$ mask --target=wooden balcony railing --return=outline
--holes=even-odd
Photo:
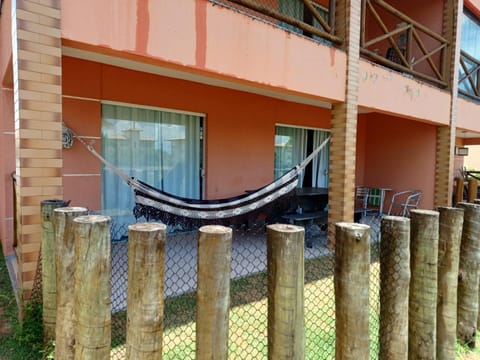
[[[215,3],[240,10],[244,10],[247,15],[257,16],[265,20],[281,26],[286,25],[301,32],[310,37],[316,36],[336,44],[342,44],[342,39],[335,35],[334,17],[329,14],[334,14],[335,0],[329,0],[329,8],[325,10],[327,14],[327,19],[325,19],[325,15],[320,12],[318,5],[315,1],[309,0],[290,0],[287,4],[294,6],[301,6],[303,16],[294,15],[295,11],[290,12],[280,11],[279,0],[209,0]]]
[[[384,65],[394,69],[445,87],[447,86],[446,73],[446,50],[448,42],[445,38],[421,24],[382,0],[362,0],[362,9],[361,53]],[[367,39],[366,33],[376,31],[366,26],[380,28],[380,35]],[[397,25],[393,28],[386,25],[392,23],[393,18]],[[378,50],[388,48],[383,57]],[[400,36],[403,43],[399,44]]]
[[[473,57],[464,51],[461,51],[460,59],[459,78],[459,84],[458,91],[462,94],[480,101],[480,78],[479,74],[480,68],[480,60]]]

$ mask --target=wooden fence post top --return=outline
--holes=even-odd
[[[477,204],[465,202],[460,202],[462,203],[458,203],[457,206],[467,208],[476,209],[480,209],[480,204]]]
[[[294,233],[302,231],[304,231],[304,228],[300,226],[293,225],[287,224],[270,224],[272,225],[267,225],[267,229],[269,229],[273,231],[287,233]]]
[[[217,234],[227,234],[232,233],[232,229],[229,227],[227,227],[219,225],[208,225],[200,227],[199,231],[202,233]]]
[[[410,222],[410,219],[406,217],[391,215],[387,215],[382,218],[383,221],[399,222],[408,223]]]
[[[88,211],[88,209],[83,207],[62,207],[54,209],[54,212],[64,213],[71,212],[84,212]]]
[[[161,223],[156,222],[153,222],[149,223],[137,223],[129,225],[128,228],[130,230],[140,232],[163,231],[165,231],[167,227],[166,225]]]
[[[449,210],[447,211],[462,212],[463,214],[464,210],[464,209],[456,207],[444,206],[440,206],[436,208],[440,213],[440,211]]]
[[[111,220],[112,219],[108,216],[102,215],[83,215],[85,216],[80,216],[74,219],[74,222],[79,223],[97,223],[110,222]]]
[[[410,210],[410,214],[413,216],[419,215],[438,217],[439,215],[438,211],[433,210],[419,209],[412,209],[414,210]]]
[[[362,232],[368,229],[370,229],[370,226],[365,224],[357,223],[343,222],[339,222],[335,224],[335,225],[337,229],[341,229],[347,231],[360,231]]]

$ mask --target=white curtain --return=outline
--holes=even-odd
[[[308,156],[307,152],[308,132],[313,132],[313,149],[316,149],[330,135],[326,131],[292,127],[284,126],[277,126],[275,137],[275,153],[274,176],[276,180],[292,168],[302,162]],[[317,187],[328,187],[329,150],[329,145],[328,143],[312,161],[312,186]],[[299,179],[299,187],[302,187],[304,172],[302,172]]]
[[[319,153],[313,160],[312,183],[314,187],[328,187],[328,180],[329,158],[329,142]],[[315,149],[319,147],[328,137],[329,133],[325,131],[315,130],[313,134],[313,148]]]
[[[302,161],[306,157],[307,147],[307,134],[306,129],[301,128],[277,126],[276,128],[275,143],[275,154],[274,175],[275,179],[280,177]],[[303,171],[299,180],[299,188],[303,182]]]
[[[108,161],[128,175],[143,181],[150,185],[175,195],[195,199],[199,199],[201,195],[200,170],[201,148],[200,141],[200,130],[201,122],[198,116],[148,109],[116,105],[104,104],[102,108],[102,154]],[[134,204],[133,192],[124,182],[108,168],[104,166],[102,170],[102,210],[112,217],[113,222],[120,228],[134,222],[132,211]]]

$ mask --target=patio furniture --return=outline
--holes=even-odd
[[[396,215],[406,217],[408,217],[411,209],[417,209],[422,195],[421,191],[417,190],[405,190],[393,194],[389,208],[388,215]]]
[[[308,248],[312,248],[312,225],[316,223],[324,227],[327,223],[328,213],[325,209],[328,202],[328,188],[305,187],[296,189],[294,200],[291,207],[287,213],[282,216],[282,219],[291,224],[302,226],[305,228],[305,241]]]
[[[355,214],[361,213],[362,216],[378,214],[381,215],[383,214],[384,203],[386,192],[392,190],[388,188],[376,187],[368,187],[358,186],[355,190],[355,206],[354,210]]]

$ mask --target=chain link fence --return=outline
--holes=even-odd
[[[267,268],[266,231],[264,223],[260,223],[233,229],[231,273],[231,301],[229,319],[229,359],[267,359]],[[197,247],[198,235],[197,231],[168,233],[166,245],[164,296],[164,310],[163,359],[195,359],[196,292],[197,272]],[[311,239],[311,247],[305,247],[305,286],[304,291],[305,307],[306,359],[335,359],[335,300],[333,279],[335,258],[334,251],[327,247],[325,227],[313,224],[309,232]],[[125,359],[127,286],[128,268],[128,239],[122,236],[121,240],[112,241],[111,250],[112,359]],[[378,332],[379,326],[379,265],[380,219],[376,217],[367,217],[360,221],[371,226],[370,311],[371,359],[377,359],[379,350]],[[41,264],[39,266],[31,300],[41,303]],[[119,231],[112,224],[112,233]]]

